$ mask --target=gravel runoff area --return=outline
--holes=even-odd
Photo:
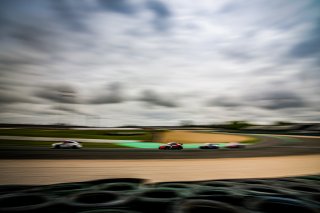
[[[185,143],[217,143],[236,142],[246,142],[255,139],[252,137],[242,135],[238,135],[219,133],[213,133],[193,132],[189,131],[175,130],[176,131],[171,131],[156,133],[154,139],[156,141],[162,142],[165,143],[173,141]]]
[[[147,179],[153,181],[181,181],[221,179],[230,178],[248,178],[271,177],[277,177],[314,174],[320,173],[320,155],[303,155],[301,156],[260,157],[250,158],[207,159],[172,159],[154,160],[150,159],[138,160],[39,160],[0,160],[0,184],[45,184],[65,182],[80,181],[108,178],[130,177]]]

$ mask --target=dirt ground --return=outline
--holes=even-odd
[[[126,177],[147,179],[154,182],[163,181],[188,181],[205,180],[224,179],[247,178],[279,177],[320,174],[320,154],[316,155],[289,156],[273,157],[236,158],[220,159],[190,159],[136,160],[0,160],[0,184],[46,184],[66,182],[84,181],[88,180]]]
[[[169,131],[167,132],[159,133],[155,138],[156,141],[165,143],[173,141],[175,142],[188,143],[216,143],[235,142],[240,142],[247,141],[254,138],[240,135],[218,134],[220,133],[202,133],[187,131]]]

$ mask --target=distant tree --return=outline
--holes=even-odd
[[[183,120],[180,122],[180,126],[193,126],[194,125],[193,121],[189,120]]]
[[[282,125],[290,125],[294,124],[294,123],[286,121],[276,121],[276,123],[275,121],[273,125],[281,126]]]
[[[246,127],[251,126],[251,124],[245,121],[232,121],[228,123],[225,126],[225,128],[229,129],[233,129],[236,130],[241,129]]]

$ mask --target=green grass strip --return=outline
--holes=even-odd
[[[58,143],[57,141],[53,142],[55,141],[50,142],[48,141],[31,141],[13,140],[0,140],[0,148],[3,147],[46,147],[51,148],[51,145],[54,143]],[[127,146],[118,144],[116,143],[103,143],[85,142],[80,143],[82,144],[83,148],[128,148]]]
[[[151,140],[152,136],[152,131],[130,130],[84,130],[62,129],[0,129],[0,135],[5,136],[19,136],[38,137],[71,138],[77,138],[98,139],[102,139],[123,140]],[[134,133],[138,133],[135,136]],[[131,132],[133,135],[130,135]]]

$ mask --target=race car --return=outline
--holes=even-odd
[[[68,149],[78,149],[82,148],[82,146],[79,142],[72,140],[67,140],[57,143],[52,144],[52,148],[57,149],[63,148]]]
[[[163,145],[159,146],[159,149],[162,150],[179,150],[183,149],[183,145],[182,147],[183,144],[178,143],[174,142],[170,142],[170,143],[165,144],[167,145]]]
[[[219,145],[217,144],[209,143],[207,143],[201,146],[198,147],[201,149],[219,149]]]
[[[224,147],[229,148],[245,148],[245,145],[243,144],[241,144],[237,142],[232,142],[230,143],[229,143]]]

